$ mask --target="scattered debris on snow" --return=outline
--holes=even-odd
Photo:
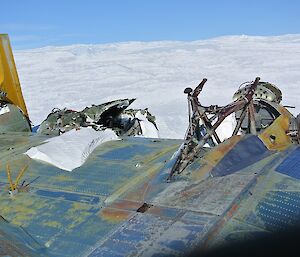
[[[54,108],[51,112],[38,128],[37,132],[44,135],[60,135],[75,128],[76,129],[83,127],[90,127],[96,130],[104,130],[108,128],[113,130],[118,136],[133,136],[150,137],[155,138],[159,137],[158,130],[155,120],[155,116],[151,115],[147,108],[145,109],[126,109],[136,99],[120,99],[98,105],[92,105],[91,107],[87,107],[80,111],[71,110],[66,108],[62,109]]]

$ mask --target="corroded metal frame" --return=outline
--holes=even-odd
[[[246,115],[247,112],[248,116],[248,121],[249,133],[256,135],[255,116],[255,112],[253,102],[253,97],[260,79],[258,76],[250,85],[243,97],[225,106],[221,107],[213,105],[207,107],[202,105],[199,100],[198,97],[208,79],[204,78],[198,86],[193,90],[187,87],[184,91],[187,95],[189,110],[189,125],[185,135],[184,142],[180,148],[176,157],[176,160],[172,168],[168,177],[169,182],[175,173],[180,173],[199,155],[201,150],[208,141],[212,142],[213,145],[222,143],[216,131],[216,130],[229,115],[242,109],[241,117],[234,130],[233,135],[237,134]],[[197,138],[196,131],[200,121],[204,129],[205,133],[201,138]],[[213,115],[210,119],[208,114]]]

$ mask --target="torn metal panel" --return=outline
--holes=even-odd
[[[63,110],[55,108],[41,124],[38,129],[37,132],[41,134],[48,135],[57,136],[73,129],[78,129],[82,127],[91,127],[96,130],[104,130],[108,128],[114,130],[118,136],[128,136],[143,135],[149,137],[158,137],[158,128],[155,122],[155,116],[151,115],[147,108],[143,110],[141,109],[127,109],[128,107],[135,99],[121,99],[97,105],[92,105],[91,107],[87,107],[81,111],[70,110],[65,108]],[[149,134],[145,127],[145,122],[149,123],[148,128],[146,128],[153,132]]]

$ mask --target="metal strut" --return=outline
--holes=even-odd
[[[6,171],[8,180],[10,187],[9,193],[10,192],[12,195],[18,189],[24,188],[24,184],[25,182],[24,180],[20,187],[19,183],[21,178],[24,174],[27,169],[28,169],[29,165],[29,164],[24,165],[20,170],[15,180],[15,182],[14,183],[12,179],[11,172],[10,164],[11,163],[7,162],[6,167]],[[27,186],[26,184],[25,188]]]
[[[169,182],[174,174],[180,174],[194,159],[198,157],[203,146],[207,143],[211,146],[222,143],[216,131],[216,130],[226,117],[235,112],[242,110],[242,114],[234,130],[233,135],[237,134],[246,115],[248,112],[249,125],[249,133],[256,134],[255,119],[255,112],[253,104],[253,96],[259,82],[260,78],[258,77],[250,84],[242,98],[239,99],[225,106],[221,107],[214,105],[206,107],[200,104],[198,97],[208,79],[204,78],[198,86],[194,90],[191,88],[187,88],[183,91],[187,96],[189,111],[189,125],[185,135],[184,141],[179,150],[174,164],[168,177]],[[213,115],[209,119],[209,115]]]

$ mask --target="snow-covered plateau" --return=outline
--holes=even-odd
[[[223,105],[228,103],[232,100],[232,96],[242,82],[254,80],[257,76],[261,77],[261,81],[268,81],[278,86],[283,91],[283,104],[297,107],[290,112],[297,114],[300,110],[300,104],[297,100],[300,92],[300,35],[290,35],[266,37],[244,36],[228,36],[211,39],[188,42],[170,41],[146,42],[130,42],[95,45],[75,45],[56,47],[50,46],[37,49],[14,51],[16,63],[24,96],[31,120],[36,125],[40,123],[54,107],[80,110],[87,106],[121,98],[137,98],[132,107],[137,108],[144,108],[148,107],[150,112],[156,116],[161,137],[172,138],[183,138],[188,122],[186,97],[183,93],[184,87],[195,87],[204,77],[209,78],[200,97],[201,102],[206,105],[215,104]]]

